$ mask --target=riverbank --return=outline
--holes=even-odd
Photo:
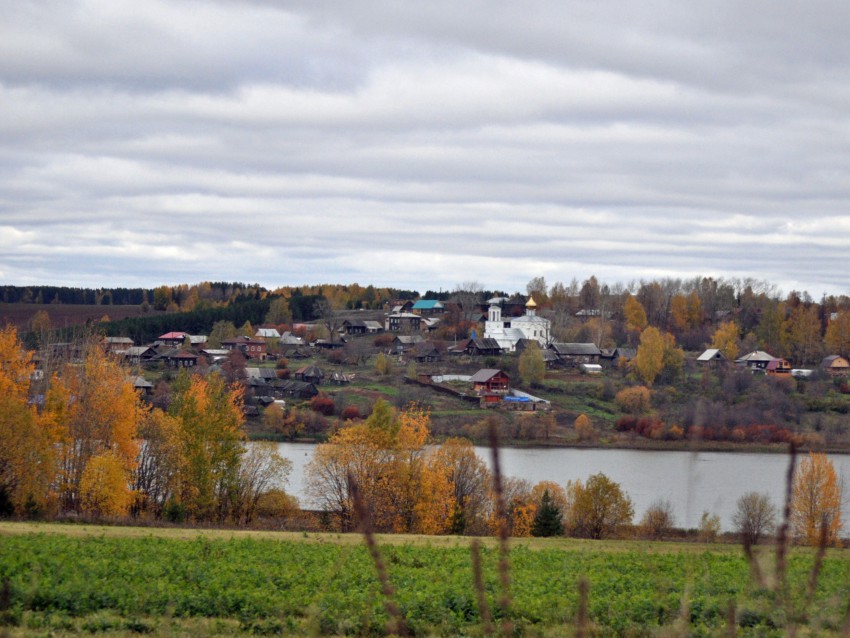
[[[789,445],[784,443],[739,443],[728,441],[684,440],[656,440],[633,436],[620,436],[612,439],[602,437],[594,441],[580,441],[573,438],[555,437],[540,440],[504,439],[500,441],[500,446],[506,448],[531,449],[576,449],[603,450],[607,449],[630,450],[688,452],[711,452],[789,455]],[[269,441],[281,443],[289,442],[307,444],[317,444],[325,442],[324,438],[297,437],[293,439],[273,432],[253,429],[247,434],[250,441]],[[833,443],[816,446],[801,445],[797,447],[798,454],[804,454],[810,451],[832,454],[850,455],[850,443]],[[487,446],[489,441],[472,436],[471,441],[478,446]],[[433,442],[439,444],[446,440],[448,436],[435,436]]]

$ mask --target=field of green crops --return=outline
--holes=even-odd
[[[386,616],[373,564],[357,537],[328,535],[274,537],[223,533],[178,535],[143,529],[122,535],[77,532],[74,527],[49,526],[51,533],[33,533],[6,523],[0,530],[0,580],[9,584],[0,600],[0,636],[30,636],[84,633],[175,635],[384,635]],[[788,605],[778,593],[752,585],[746,560],[731,547],[613,542],[600,543],[554,540],[515,543],[511,550],[512,616],[518,636],[557,636],[573,634],[578,604],[577,582],[584,577],[590,584],[589,615],[596,636],[725,635],[730,600],[734,602],[738,635],[759,636],[785,635],[784,627],[793,620],[804,626],[801,635],[841,635],[850,589],[850,551],[829,551],[811,605],[805,605],[805,588],[814,553],[803,549],[791,552]],[[380,544],[398,602],[413,634],[420,636],[482,635],[467,540],[418,539]],[[499,581],[496,550],[491,542],[483,550],[486,592],[492,614],[498,618]]]

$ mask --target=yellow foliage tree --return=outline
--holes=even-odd
[[[523,351],[519,358],[518,365],[519,374],[521,382],[526,386],[530,386],[537,385],[543,382],[545,375],[545,362],[542,352],[537,343],[531,342]]]
[[[26,351],[18,339],[16,330],[12,325],[0,330],[0,494],[4,494],[18,515],[45,509],[51,496],[50,487],[56,475],[55,445],[57,441],[56,427],[46,418],[42,419],[29,401],[30,383],[35,368],[30,352]]]
[[[825,344],[830,354],[839,354],[846,357],[850,355],[850,311],[839,312],[837,317],[830,322],[826,330],[825,337]]]
[[[97,516],[120,516],[125,515],[132,500],[132,494],[128,487],[128,479],[125,464],[114,450],[106,450],[88,459],[80,479],[79,494],[81,509],[85,513]]]
[[[739,329],[737,324],[733,321],[728,321],[719,325],[712,336],[712,340],[711,347],[719,350],[729,361],[733,361],[737,358],[739,351]]]
[[[638,333],[643,331],[646,327],[648,322],[646,312],[643,306],[637,298],[632,295],[628,295],[624,304],[624,313],[626,321],[626,326],[628,330]]]
[[[432,459],[432,464],[443,468],[452,487],[452,519],[449,531],[458,534],[469,533],[479,535],[487,533],[487,519],[490,507],[491,474],[486,464],[476,454],[472,442],[467,439],[457,438],[448,438],[435,452]]]
[[[338,516],[341,529],[348,530],[356,523],[353,516],[355,510],[350,481],[355,482],[373,527],[379,531],[400,532],[444,533],[448,530],[453,510],[453,488],[450,475],[444,466],[433,462],[426,446],[430,433],[430,417],[428,412],[416,406],[411,406],[399,414],[383,401],[377,401],[367,421],[346,426],[330,438],[329,442],[318,447],[307,469],[308,491],[324,510]]]
[[[574,427],[580,441],[590,441],[594,440],[596,434],[590,419],[586,414],[581,414],[574,420]]]
[[[139,449],[137,429],[145,409],[130,380],[129,374],[114,357],[105,352],[99,345],[92,341],[83,345],[85,355],[82,364],[69,364],[64,367],[61,377],[53,377],[43,414],[46,421],[52,424],[61,437],[59,449],[60,495],[64,509],[75,510],[80,508],[80,482],[88,464],[92,458],[111,452],[121,467],[125,477],[122,493],[128,491]]]
[[[648,410],[651,405],[651,393],[649,389],[643,386],[635,386],[633,387],[625,388],[616,394],[615,399],[616,403],[626,412],[636,415],[640,414]]]
[[[807,458],[802,460],[794,480],[791,516],[791,524],[794,535],[799,541],[809,545],[818,545],[825,530],[827,544],[834,545],[839,544],[839,534],[842,528],[842,490],[834,466],[825,454],[810,452]]]
[[[239,489],[239,467],[244,450],[243,439],[242,389],[236,385],[228,385],[220,375],[212,374],[206,377],[190,376],[184,372],[176,381],[169,413],[179,421],[181,453],[181,463],[176,484],[176,497],[194,518],[223,520],[232,514]]]
[[[675,371],[681,369],[684,359],[684,352],[675,346],[675,340],[672,335],[660,331],[651,325],[641,333],[640,342],[635,356],[631,364],[636,374],[649,388],[662,372],[666,370]]]

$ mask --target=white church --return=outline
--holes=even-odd
[[[502,297],[494,297],[488,301],[488,316],[485,326],[484,337],[496,340],[501,348],[507,352],[515,351],[517,342],[523,339],[535,340],[543,349],[549,345],[551,322],[547,319],[536,315],[537,304],[531,296],[525,304],[526,311],[524,316],[511,318],[507,320],[503,319],[501,305],[506,299]]]

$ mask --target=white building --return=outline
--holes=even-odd
[[[489,305],[484,337],[495,339],[503,350],[511,352],[515,351],[517,342],[523,339],[531,339],[537,341],[543,349],[548,345],[550,338],[551,321],[536,315],[536,303],[531,296],[525,305],[526,312],[524,316],[512,318],[508,320],[503,319],[501,305],[503,298],[494,298],[488,301]]]

